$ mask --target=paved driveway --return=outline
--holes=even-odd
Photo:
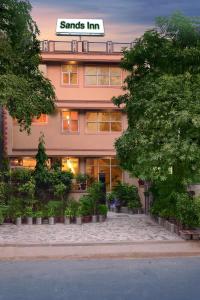
[[[7,224],[0,226],[0,244],[52,244],[95,243],[118,242],[155,241],[173,241],[182,240],[178,236],[169,232],[162,227],[155,223],[146,215],[138,215],[118,214],[109,212],[106,222],[102,223],[89,223],[81,225],[72,224],[70,225],[59,224],[53,225],[23,225],[19,226]]]

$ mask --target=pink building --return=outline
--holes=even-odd
[[[128,174],[121,170],[115,157],[114,141],[120,136],[127,125],[126,115],[111,102],[112,96],[117,96],[123,93],[122,87],[123,81],[126,76],[125,72],[119,68],[119,63],[122,57],[122,48],[130,48],[132,44],[111,43],[113,42],[102,43],[82,41],[63,42],[57,41],[43,41],[41,44],[41,69],[45,75],[50,79],[55,88],[57,98],[56,101],[57,110],[55,114],[50,116],[43,115],[38,119],[33,120],[31,135],[19,131],[19,126],[6,113],[7,132],[6,150],[10,161],[11,167],[23,166],[29,168],[34,168],[39,136],[41,132],[44,134],[47,153],[50,159],[51,163],[56,159],[60,160],[63,170],[67,170],[71,169],[73,173],[87,173],[97,179],[100,171],[106,173],[106,181],[107,191],[111,190],[113,185],[119,180],[132,183],[137,181],[129,178]]]

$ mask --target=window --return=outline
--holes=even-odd
[[[86,115],[87,128],[87,132],[91,133],[102,132],[118,132],[122,131],[122,127],[121,112],[87,112]]]
[[[35,118],[32,119],[32,123],[35,124],[46,124],[47,122],[47,115],[45,114],[41,114],[39,117]]]
[[[105,173],[106,184],[106,188],[108,192],[109,191],[116,185],[118,181],[122,181],[122,171],[117,160],[114,158],[107,157],[105,158],[94,158],[96,159],[91,158],[86,159],[86,173],[91,176],[97,180],[98,180],[99,176],[100,171],[101,172]]]
[[[18,158],[11,158],[10,160],[10,164],[11,168],[15,168],[18,167],[30,169],[35,169],[36,163],[36,159],[32,157],[22,157]],[[51,164],[51,160],[49,158],[47,161],[47,165],[50,169]]]
[[[63,109],[62,114],[62,131],[66,133],[74,133],[78,132],[78,112],[76,111],[64,111]]]
[[[89,86],[121,86],[121,70],[119,67],[103,66],[89,66],[85,67],[85,84]]]
[[[67,85],[77,85],[78,81],[78,69],[77,65],[71,64],[67,65],[63,65],[62,68],[62,84]]]
[[[66,157],[67,158],[62,158],[62,171],[70,171],[75,175],[77,175],[79,171],[79,160],[78,158]]]

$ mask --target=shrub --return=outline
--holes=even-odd
[[[200,226],[200,197],[191,198],[187,193],[181,193],[183,194],[179,194],[177,198],[177,205],[176,203],[177,209],[177,219],[184,225],[190,227],[195,227]]]
[[[102,204],[101,203],[98,207],[98,211],[99,215],[107,215],[108,209],[106,205]]]
[[[4,217],[2,209],[0,207],[0,225],[2,225],[4,221]]]
[[[57,217],[63,215],[63,203],[61,201],[57,201],[53,200],[51,201],[49,201],[46,205],[44,211],[46,215],[46,216],[50,217],[52,216]]]
[[[128,184],[119,182],[113,189],[113,193],[114,193],[116,199],[120,201],[121,206],[128,206],[131,208],[140,208],[141,206],[141,205],[138,193],[137,187],[133,186],[135,185],[130,185]]]
[[[68,201],[67,210],[68,208],[71,212],[71,216],[74,217],[76,216],[78,208],[80,204],[75,200],[73,198]]]
[[[83,195],[79,200],[80,205],[82,210],[82,215],[85,216],[92,215],[94,213],[96,206],[94,208],[94,202],[91,197],[90,195]]]
[[[150,211],[153,215],[156,215],[165,218],[176,218],[177,216],[177,206],[176,206],[178,195],[179,197],[179,193],[172,191],[166,195],[168,196],[162,198],[160,195],[160,197],[156,197],[154,200],[151,208]]]
[[[22,184],[27,182],[30,181],[33,175],[33,171],[29,169],[21,168],[17,168],[15,169],[11,169],[10,172],[10,177],[11,181],[15,182],[22,183]]]

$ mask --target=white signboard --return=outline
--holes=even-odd
[[[65,36],[69,35],[76,36],[103,36],[104,34],[104,29],[103,20],[101,19],[59,19],[57,20],[56,33],[57,35],[61,35]]]

